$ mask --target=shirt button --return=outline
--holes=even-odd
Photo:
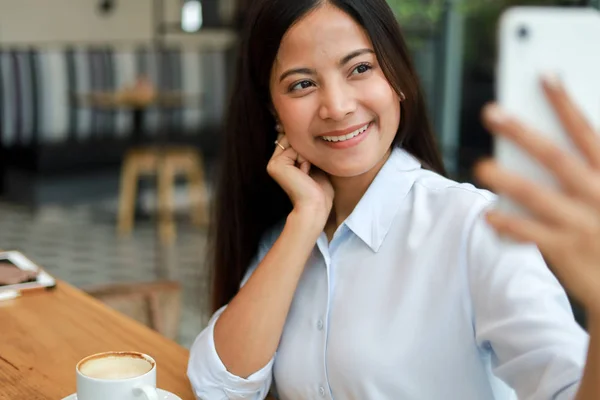
[[[323,326],[324,326],[322,318],[321,320],[320,318],[317,322],[317,329],[319,330],[323,330]]]
[[[323,398],[325,395],[325,390],[323,386],[322,386],[320,387],[319,388],[319,393]]]

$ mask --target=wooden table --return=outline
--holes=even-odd
[[[107,351],[132,350],[150,354],[157,362],[158,387],[173,392],[184,400],[194,399],[186,374],[188,351],[174,342],[111,309],[75,288],[59,280],[56,289],[27,295],[8,301],[0,301],[0,399],[40,400],[45,399],[58,400],[76,392],[75,364],[81,359],[90,354]]]

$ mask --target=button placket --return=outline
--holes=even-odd
[[[318,332],[323,332],[325,329],[325,322],[328,317],[331,286],[331,272],[334,262],[334,250],[335,246],[330,246],[327,242],[325,235],[321,239],[320,248],[325,266],[326,277],[327,281],[327,292],[325,300],[325,308],[324,313],[317,316],[316,320],[312,320]],[[326,369],[326,364],[325,360],[322,360],[324,369],[322,378],[320,380],[316,389],[319,394],[320,398],[328,398],[328,390],[323,383],[328,381]],[[323,342],[323,355],[326,359],[326,336],[324,335],[320,337]]]

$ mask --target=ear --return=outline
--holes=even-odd
[[[276,121],[279,121],[279,118],[275,109],[271,102],[268,107],[269,111],[273,117]]]

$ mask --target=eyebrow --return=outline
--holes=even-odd
[[[365,49],[360,49],[352,52],[342,58],[339,63],[339,67],[343,67],[345,65],[353,59],[357,57],[367,53],[374,54],[374,51],[372,49],[364,48]],[[281,82],[290,75],[299,74],[311,75],[315,75],[315,70],[308,68],[297,68],[288,70],[281,75],[279,81]]]

